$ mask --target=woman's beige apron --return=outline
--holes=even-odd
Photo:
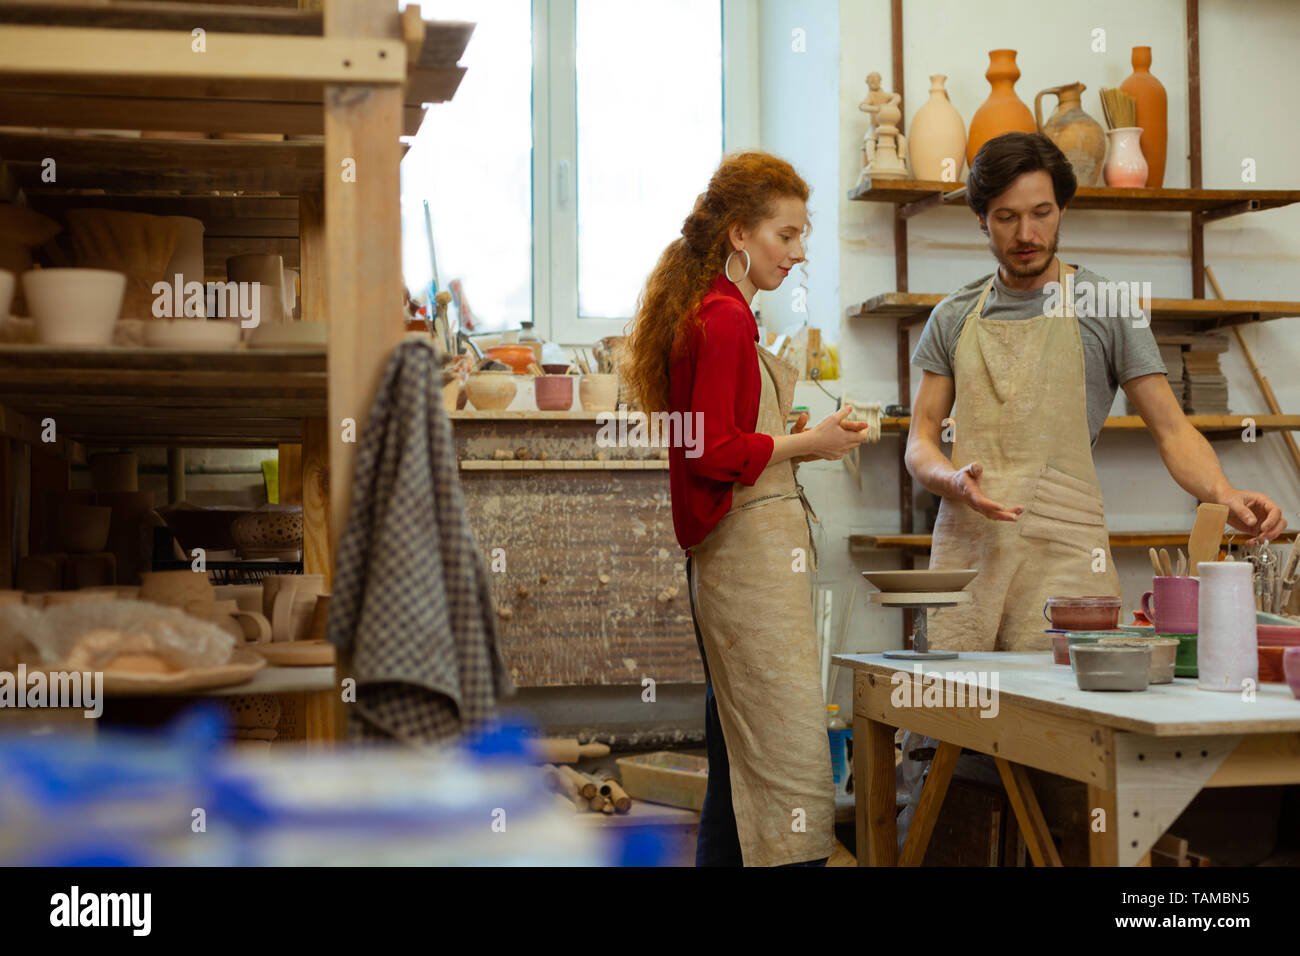
[[[1063,294],[1064,316],[1040,316],[1026,320],[989,320],[980,316],[994,281],[990,279],[965,323],[955,353],[954,444],[951,459],[957,469],[977,460],[984,468],[979,483],[986,496],[1008,508],[1021,505],[1026,510],[1015,523],[987,519],[959,500],[943,498],[934,532],[931,569],[978,568],[970,604],[931,612],[928,633],[931,648],[963,651],[1050,649],[1042,607],[1051,595],[1121,595],[1110,552],[1102,498],[1092,458],[1087,410],[1084,353],[1072,302]],[[1060,284],[1065,290],[1065,265],[1058,260]]]
[[[736,483],[730,511],[691,552],[695,608],[729,759],[733,806],[745,866],[775,866],[829,857],[833,850],[834,794],[813,611],[811,577],[815,562],[806,503],[789,460],[767,466],[752,487]],[[777,437],[785,434],[785,421],[792,404],[797,370],[755,345],[764,369],[756,431]]]

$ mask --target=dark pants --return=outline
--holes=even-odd
[[[691,560],[688,556],[686,569],[688,592],[697,641],[706,674],[705,729],[708,770],[707,786],[699,823],[697,843],[696,866],[743,866],[743,860],[732,798],[729,763],[725,742],[700,631],[691,582]],[[825,865],[826,859],[789,864],[794,867],[819,867]]]

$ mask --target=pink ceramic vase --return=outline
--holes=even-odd
[[[1110,187],[1141,188],[1145,186],[1148,178],[1148,166],[1140,148],[1139,139],[1142,129],[1138,127],[1127,127],[1109,130],[1108,135],[1110,142],[1110,152],[1104,166],[1104,177],[1106,185]]]

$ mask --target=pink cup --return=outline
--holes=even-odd
[[[574,377],[566,375],[545,375],[534,377],[535,400],[539,410],[570,410],[573,402],[573,387]]]
[[[1191,577],[1155,577],[1153,581],[1153,591],[1144,592],[1141,602],[1142,610],[1154,625],[1156,634],[1194,634],[1198,632],[1199,580]],[[1154,596],[1154,608],[1151,602]]]

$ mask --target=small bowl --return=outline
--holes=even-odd
[[[470,403],[478,410],[502,410],[507,408],[515,398],[517,387],[513,379],[513,373],[504,371],[483,371],[471,373],[466,384],[466,392]]]
[[[548,363],[542,365],[543,370],[549,375],[568,375],[570,365],[557,363]]]
[[[126,290],[126,277],[123,273],[102,269],[80,268],[49,268],[25,272],[22,278],[23,288],[28,306],[35,320],[38,341],[42,344],[62,346],[108,346],[112,344],[113,333]]]
[[[534,363],[535,355],[533,349],[526,345],[501,345],[486,349],[483,353],[484,357],[500,361],[510,366],[515,374],[528,374],[530,364]]]
[[[1086,691],[1145,691],[1148,687],[1152,650],[1145,646],[1110,645],[1098,644],[1075,644],[1070,647],[1070,656],[1078,687]]]
[[[1163,638],[1176,639],[1180,642],[1176,657],[1175,677],[1198,678],[1197,634],[1163,634]]]
[[[535,399],[537,408],[544,411],[560,411],[572,409],[574,394],[573,382],[575,377],[565,375],[543,375],[534,378]]]
[[[1051,596],[1046,602],[1043,612],[1053,628],[1076,631],[1114,629],[1118,626],[1122,600],[1112,596]]]
[[[1287,684],[1296,698],[1300,700],[1300,647],[1287,647],[1283,655],[1283,669]]]
[[[143,340],[146,347],[152,348],[186,350],[216,350],[235,349],[240,345],[241,326],[237,321],[192,319],[157,319],[146,321],[143,326]]]
[[[1284,655],[1288,648],[1281,646],[1262,646],[1258,646],[1259,683],[1286,683],[1286,678],[1283,667],[1284,661]]]
[[[1102,645],[1117,646],[1150,647],[1151,651],[1151,663],[1148,679],[1151,684],[1173,683],[1175,675],[1177,651],[1180,645],[1177,640],[1162,637],[1131,637],[1102,637],[1098,643]]]

